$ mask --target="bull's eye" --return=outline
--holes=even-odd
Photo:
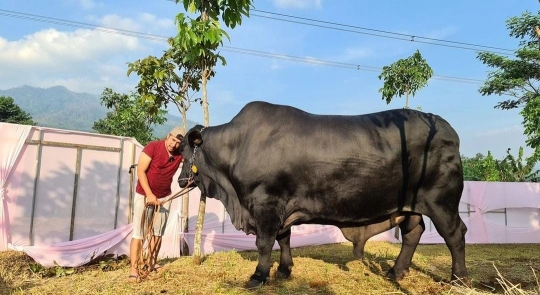
[[[196,174],[198,170],[196,166],[194,164],[191,168],[191,171],[195,174]]]

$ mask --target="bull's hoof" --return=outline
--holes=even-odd
[[[363,260],[364,256],[364,251],[362,250],[355,250],[357,249],[353,250],[353,254],[356,259],[359,260]]]
[[[262,286],[268,282],[266,281],[260,281],[255,279],[251,279],[248,283],[247,281],[246,288],[249,289],[254,289]]]
[[[402,270],[400,271],[396,271],[396,270],[392,268],[387,272],[386,277],[389,279],[395,281],[399,281],[409,274],[409,270],[407,269]]]
[[[287,279],[290,277],[291,273],[291,269],[288,267],[284,267],[278,266],[278,267],[277,271],[275,275],[277,279]]]
[[[354,253],[353,252],[355,259],[359,260],[363,260],[364,258],[363,252],[362,254],[358,254]]]
[[[250,289],[257,288],[267,283],[267,277],[263,277],[259,272],[257,272],[251,276],[250,281],[246,284],[246,288]]]
[[[470,278],[466,276],[462,277],[459,277],[453,274],[450,280],[450,283],[461,286],[472,287],[472,282]]]

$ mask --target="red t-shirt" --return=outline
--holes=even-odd
[[[162,198],[171,194],[171,189],[172,179],[182,161],[182,157],[180,153],[173,153],[172,161],[167,151],[165,144],[165,140],[160,140],[158,141],[154,141],[147,144],[142,151],[150,157],[151,161],[146,172],[150,188],[155,196],[158,198]],[[142,195],[146,195],[138,180],[137,183],[136,192]]]

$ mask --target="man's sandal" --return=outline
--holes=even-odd
[[[137,283],[141,281],[141,279],[139,275],[130,274],[128,277],[128,280],[132,282]]]

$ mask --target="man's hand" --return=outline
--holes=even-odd
[[[148,194],[146,197],[146,206],[154,205],[158,205],[157,197],[153,194]]]

